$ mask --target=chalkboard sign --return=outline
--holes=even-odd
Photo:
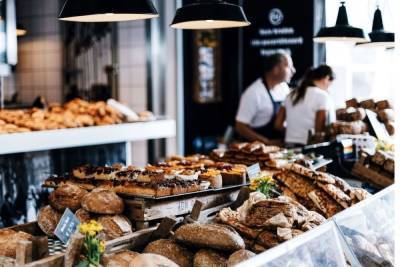
[[[70,238],[75,232],[80,222],[76,216],[67,208],[64,213],[57,226],[54,233],[64,244],[67,244]]]
[[[263,58],[280,50],[284,50],[292,56],[296,70],[297,70],[294,80],[298,80],[313,63],[313,55],[314,45],[313,41],[314,29],[314,0],[304,0],[300,1],[286,0],[249,0],[244,2],[243,6],[247,16],[252,25],[244,29],[243,59],[244,61],[244,86],[247,87],[255,80],[260,77]]]

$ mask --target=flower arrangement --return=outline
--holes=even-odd
[[[80,233],[84,234],[85,236],[83,247],[84,258],[78,265],[78,267],[94,267],[100,266],[100,258],[105,249],[105,243],[98,235],[103,229],[102,225],[96,221],[92,220],[88,223],[84,223],[79,225],[79,229]]]
[[[268,198],[272,196],[273,191],[274,181],[272,177],[270,176],[264,176],[256,178],[255,178],[251,180],[250,186],[250,190],[255,191],[257,191],[262,193]]]

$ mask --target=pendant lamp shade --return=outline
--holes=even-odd
[[[64,5],[60,13],[59,20],[78,22],[110,22],[148,19],[158,17],[158,13],[151,0],[66,0]]]
[[[202,1],[199,1],[195,3],[186,5],[178,9],[174,19],[170,26],[177,29],[188,29],[192,30],[205,29],[212,29],[231,28],[248,26],[251,24],[248,20],[241,6],[225,2],[226,1],[210,0],[206,0]]]
[[[340,5],[338,15],[336,25],[332,27],[324,27],[319,30],[318,34],[314,38],[314,42],[340,41],[359,42],[366,42],[368,41],[362,29],[350,26],[348,20],[347,12],[345,7],[344,2],[341,2],[341,7]]]
[[[19,37],[23,36],[27,34],[27,31],[23,25],[19,24],[17,24],[16,32],[17,36],[18,37]]]
[[[371,42],[357,44],[358,46],[369,47],[383,47],[390,48],[395,46],[395,36],[393,32],[386,32],[383,25],[382,14],[379,8],[380,7],[378,7],[374,14],[373,24],[371,33],[369,33],[370,41]]]

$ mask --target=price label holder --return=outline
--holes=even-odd
[[[75,232],[80,222],[79,220],[72,211],[67,208],[64,213],[60,220],[60,221],[57,226],[54,233],[64,244],[68,244],[69,241],[71,237]]]
[[[259,163],[257,163],[255,164],[250,166],[246,168],[246,171],[250,180],[251,180],[259,176],[261,172],[260,166]]]

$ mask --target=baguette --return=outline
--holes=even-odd
[[[241,237],[233,228],[222,225],[214,224],[204,224],[194,223],[184,225],[177,229],[175,233],[175,239],[180,242],[187,245],[202,248],[208,248],[220,250],[225,251],[234,251],[246,248],[243,240]]]

